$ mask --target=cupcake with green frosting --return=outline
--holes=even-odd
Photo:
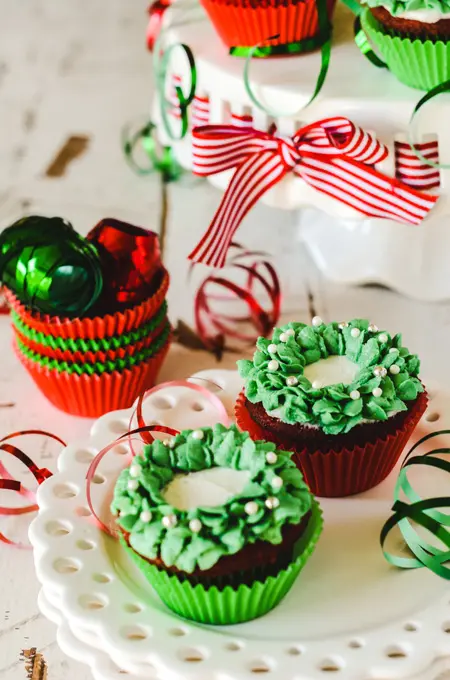
[[[368,37],[382,55],[391,71],[405,84],[418,89],[429,90],[450,78],[450,49],[449,45],[450,29],[450,0],[364,0],[367,7],[361,18],[363,29]]]
[[[363,319],[355,319],[347,323],[325,323],[317,316],[310,325],[292,322],[283,327],[274,329],[272,339],[259,338],[253,360],[238,360],[238,369],[246,384],[236,404],[237,424],[255,439],[265,439],[294,452],[293,458],[301,470],[312,491],[319,496],[339,497],[359,493],[379,484],[393,469],[426,407],[427,397],[419,376],[420,360],[403,345],[401,335],[392,335]]]
[[[179,615],[202,623],[227,624],[243,622],[263,615],[277,605],[289,591],[300,571],[312,553],[322,529],[321,511],[288,452],[277,449],[273,442],[255,441],[234,426],[227,428],[219,424],[212,428],[183,431],[171,440],[153,442],[121,473],[116,484],[111,508],[116,520],[124,547],[166,605]]]

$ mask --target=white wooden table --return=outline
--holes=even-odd
[[[144,41],[147,0],[78,0],[74,3],[51,0],[0,0],[0,229],[27,212],[65,216],[84,234],[102,217],[113,216],[156,229],[159,223],[160,189],[158,177],[139,178],[127,168],[121,152],[120,135],[123,124],[145,118],[151,99],[151,65]],[[277,255],[278,268],[283,274],[286,314],[300,320],[309,319],[312,310],[329,320],[360,316],[369,317],[377,324],[394,330],[402,329],[407,343],[423,357],[423,377],[445,385],[450,379],[450,363],[446,357],[449,340],[450,304],[433,305],[419,304],[378,288],[347,289],[325,282],[312,265],[300,245],[293,243],[294,228],[289,214],[257,206],[240,232],[240,240],[248,246],[264,247]],[[0,680],[23,680],[26,676],[35,680],[87,680],[92,677],[88,668],[65,657],[55,642],[55,627],[38,613],[36,600],[39,587],[34,572],[31,553],[0,546]],[[53,431],[67,441],[87,435],[91,422],[60,414],[41,396],[13,355],[8,317],[0,317],[0,434],[37,427]],[[184,258],[203,230],[219,199],[218,191],[186,175],[179,182],[170,186],[166,263],[174,274],[170,297],[172,320],[190,320],[192,302],[186,282],[187,264]],[[175,345],[160,378],[185,377],[198,369],[210,367],[215,359],[203,352],[191,352]],[[65,143],[71,136],[86,136],[89,143],[84,153],[67,165],[61,177],[48,177],[47,170]],[[42,653],[47,665],[46,675],[26,671],[21,651],[35,647]],[[39,464],[55,470],[55,455],[43,448],[32,453]],[[237,357],[228,353],[221,364],[230,368]]]

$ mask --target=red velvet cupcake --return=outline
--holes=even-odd
[[[338,497],[359,493],[379,484],[393,469],[427,405],[426,393],[418,377],[420,360],[403,346],[400,335],[392,336],[365,320],[356,319],[348,323],[324,323],[316,316],[311,326],[300,323],[290,323],[283,327],[274,329],[272,341],[259,337],[253,361],[238,361],[239,372],[245,380],[245,390],[238,400],[236,407],[237,424],[255,439],[263,438],[294,452],[294,457],[313,493],[323,496]]]

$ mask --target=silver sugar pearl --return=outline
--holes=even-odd
[[[382,396],[382,389],[379,387],[377,387],[372,390],[372,392],[373,396],[377,398]]]
[[[348,327],[349,326],[348,322],[341,322],[338,324],[338,328],[341,330]]]
[[[196,519],[192,519],[189,523],[189,529],[194,533],[198,533],[201,531],[202,527],[202,523],[199,519],[195,518]]]
[[[401,369],[400,368],[398,365],[394,364],[389,368],[389,372],[393,375],[397,375],[399,374]]]
[[[146,510],[147,511],[142,511],[140,515],[140,520],[145,523],[149,523],[150,522],[152,518],[152,514],[150,511]]]
[[[274,359],[268,362],[268,370],[272,372],[277,371],[279,367],[279,362],[276,360]]]
[[[162,522],[163,526],[167,529],[173,528],[177,523],[177,518],[175,514],[172,514],[165,516],[162,518]]]
[[[374,333],[378,332],[379,328],[374,324],[369,324],[368,328],[369,332]]]
[[[131,477],[136,478],[141,474],[141,467],[137,464],[132,464],[130,467],[129,473]]]
[[[192,438],[198,440],[202,440],[204,437],[204,433],[202,430],[198,429],[199,430],[194,430],[192,433]]]
[[[386,377],[387,373],[387,369],[384,367],[379,365],[374,368],[373,372],[373,376],[382,378]]]
[[[288,336],[294,336],[295,334],[295,330],[291,328],[290,328],[285,331]]]
[[[388,338],[387,334],[383,333],[382,333],[378,335],[378,338],[379,342],[384,343],[388,342]]]
[[[250,501],[245,504],[244,509],[246,513],[250,516],[255,515],[258,511],[259,507],[257,503],[254,501]]]
[[[286,333],[284,332],[280,334],[279,338],[280,342],[285,343],[288,341],[289,335]]]
[[[351,336],[355,338],[359,337],[361,333],[360,329],[358,328],[352,328],[350,332]]]
[[[133,491],[137,490],[139,483],[136,479],[130,479],[127,484],[128,490]]]
[[[277,462],[278,458],[277,454],[274,452],[267,452],[265,457],[268,464],[274,464]]]
[[[267,347],[269,353],[273,354],[277,353],[277,349],[278,349],[276,344],[274,343],[272,343],[268,345],[268,349]]]
[[[282,488],[283,484],[283,480],[280,476],[276,476],[272,479],[271,483],[272,487],[274,490],[278,490]]]
[[[276,497],[268,497],[265,502],[266,507],[271,510],[275,509],[279,507],[280,503],[279,499]]]
[[[358,400],[360,397],[360,392],[357,390],[352,390],[349,395],[352,400]]]
[[[323,326],[323,321],[321,317],[319,316],[314,316],[312,320],[312,325],[315,327],[320,327],[322,324]]]
[[[296,376],[289,376],[286,378],[286,382],[287,386],[295,386],[298,384],[298,380]]]

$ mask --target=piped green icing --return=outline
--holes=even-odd
[[[190,574],[196,569],[208,570],[222,557],[237,553],[247,545],[261,540],[276,544],[282,543],[282,527],[287,523],[298,524],[311,507],[312,496],[300,472],[290,458],[291,453],[277,450],[273,443],[252,440],[248,434],[240,432],[235,426],[227,428],[218,423],[214,428],[202,428],[203,439],[196,438],[191,430],[184,430],[174,438],[169,446],[158,440],[145,447],[142,456],[134,459],[131,467],[122,471],[116,484],[111,509],[120,527],[128,533],[130,546],[143,556],[153,560],[159,556],[168,567],[173,566]],[[167,503],[163,494],[165,487],[174,479],[175,475],[201,471],[212,467],[218,467],[249,471],[250,477],[242,492],[231,497],[222,505],[181,510]],[[166,529],[163,523],[163,517],[176,516],[176,525]],[[252,500],[258,507],[254,514],[248,515],[244,507]],[[193,519],[201,522],[201,530],[196,534],[188,526]],[[271,509],[265,504],[268,498],[277,498],[277,506]],[[276,453],[276,462],[267,462],[267,453]],[[281,477],[281,487],[272,481]],[[138,473],[132,468],[138,464]]]
[[[284,423],[293,424],[301,423],[320,427],[327,434],[335,435],[348,432],[364,420],[383,421],[393,414],[407,409],[406,402],[415,400],[424,389],[418,377],[420,363],[419,358],[402,345],[401,335],[390,336],[386,331],[369,330],[369,321],[355,318],[342,328],[337,323],[321,324],[317,327],[295,322],[274,329],[272,339],[259,338],[256,344],[257,348],[252,361],[242,360],[237,362],[240,375],[245,379],[245,395],[251,403],[261,403],[267,412],[277,410],[277,415]],[[315,389],[303,374],[305,366],[333,355],[345,356],[360,368],[351,385],[337,384]],[[286,384],[287,376],[295,376],[299,382],[291,387]],[[387,370],[385,376],[374,375],[374,369],[379,366]],[[283,343],[279,337],[290,329],[295,332]],[[279,365],[277,370],[269,371],[269,362],[275,359]],[[277,353],[270,353],[268,347],[273,344],[277,345]],[[377,387],[383,391],[380,397],[374,396],[373,392]],[[356,391],[360,393],[359,398],[353,400],[349,394]],[[352,337],[352,329],[359,329],[359,337]]]
[[[393,16],[400,15],[405,12],[409,12],[423,10],[436,10],[444,14],[450,13],[450,0],[364,0],[364,3],[370,7],[385,7]]]

